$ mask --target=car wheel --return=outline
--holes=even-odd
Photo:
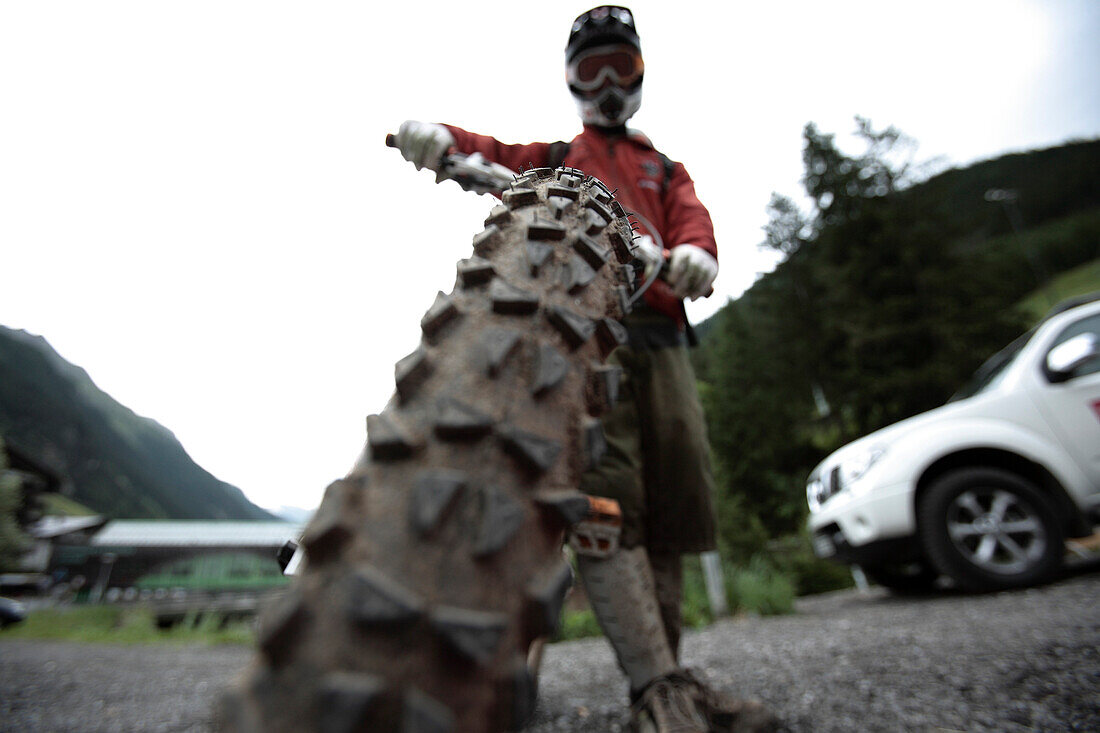
[[[1014,474],[994,468],[969,468],[947,474],[935,481],[923,496],[918,507],[918,531],[926,555],[937,569],[955,580],[959,587],[972,591],[989,591],[1032,585],[1049,580],[1060,567],[1064,545],[1063,529],[1049,498],[1028,481]]]
[[[873,582],[888,589],[895,594],[904,595],[925,593],[933,590],[940,573],[926,563],[922,562],[914,562],[909,564],[897,565],[861,566],[866,576]]]

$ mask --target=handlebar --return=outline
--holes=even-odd
[[[639,290],[634,297],[635,300],[641,297],[642,293],[652,284],[652,281],[667,274],[668,268],[668,260],[666,254],[666,261]],[[654,235],[659,244],[663,249],[663,244],[656,233],[656,228],[651,225],[639,214],[635,212],[631,215],[639,219]],[[387,147],[396,148],[398,147],[395,134],[390,133],[385,136],[385,143]],[[708,297],[714,292],[712,287],[706,295]],[[460,185],[467,189],[467,185],[463,185],[464,181],[460,180]],[[487,191],[493,187],[484,189]],[[464,158],[464,156],[458,156]]]

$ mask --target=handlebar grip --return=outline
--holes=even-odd
[[[396,148],[398,147],[396,140],[396,136],[393,134],[387,134],[385,139],[385,143],[387,147]]]
[[[667,276],[670,269],[670,252],[665,249],[665,258],[661,264],[659,270],[659,278],[667,283]],[[712,285],[702,297],[711,297],[715,292]]]

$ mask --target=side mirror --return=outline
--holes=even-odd
[[[1100,356],[1100,337],[1092,333],[1081,333],[1056,346],[1049,351],[1046,358],[1046,369],[1052,382],[1063,382],[1069,379],[1075,370],[1091,360]]]

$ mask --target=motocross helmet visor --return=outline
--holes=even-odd
[[[600,46],[583,51],[567,64],[567,83],[577,93],[595,92],[609,82],[613,83],[625,89],[629,89],[641,80],[644,72],[644,64],[640,53],[634,47],[623,44]]]

